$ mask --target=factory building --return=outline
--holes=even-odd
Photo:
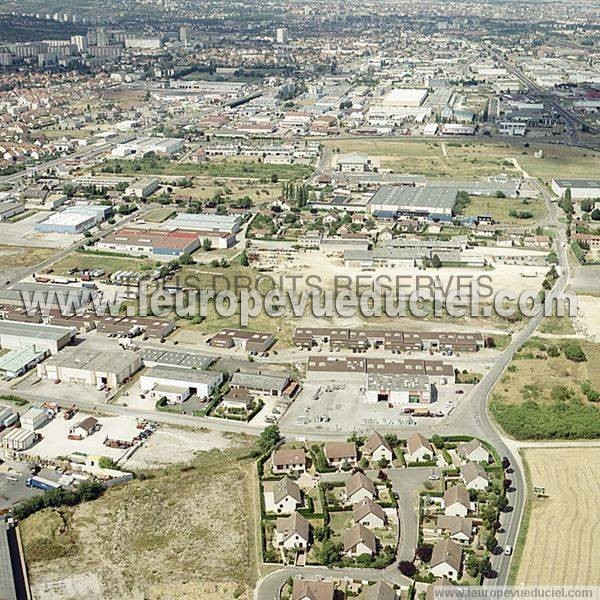
[[[451,221],[458,193],[456,190],[443,188],[417,188],[386,186],[382,186],[373,197],[369,204],[369,211],[375,218],[392,219],[411,219],[441,221]]]
[[[88,348],[84,344],[80,346],[67,348],[37,366],[37,373],[41,378],[86,384],[102,389],[106,387],[115,388],[124,382],[140,369],[142,365],[140,356],[134,352],[125,350],[103,352]]]
[[[158,179],[150,178],[145,178],[131,184],[125,191],[125,195],[133,195],[139,198],[147,198],[160,188],[160,182]]]
[[[169,404],[176,404],[181,403],[194,394],[202,399],[207,399],[217,389],[224,379],[223,373],[216,371],[207,371],[169,366],[156,366],[148,369],[140,378],[140,385],[142,392],[150,394],[152,398],[159,400],[165,397]]]
[[[424,375],[401,375],[390,373],[367,373],[366,378],[366,401],[370,403],[385,402],[396,404],[428,404],[434,401],[434,389],[428,377]]]
[[[48,351],[37,351],[34,346],[30,345],[18,349],[14,349],[5,354],[0,357],[0,376],[7,380],[10,380],[21,376],[34,366],[43,360],[47,355]]]
[[[51,233],[82,234],[105,220],[112,212],[112,207],[99,205],[87,204],[76,205],[68,207],[64,210],[53,214],[36,225],[35,230],[41,233]]]
[[[563,197],[568,188],[571,190],[571,196],[573,200],[600,198],[600,179],[593,180],[591,179],[553,179],[551,183],[552,190],[559,196]]]
[[[180,213],[176,216],[166,221],[161,227],[177,230],[184,232],[193,233],[198,236],[200,245],[207,238],[215,248],[228,248],[232,246],[236,243],[236,235],[240,229],[241,217],[233,215],[197,214]]]
[[[62,327],[37,323],[21,322],[14,321],[0,320],[0,348],[7,348],[13,350],[20,350],[29,345],[39,352],[48,352],[51,354],[55,354],[73,340],[76,334],[76,329],[73,327]]]
[[[190,254],[200,246],[199,237],[193,233],[177,230],[168,231],[157,229],[145,229],[130,227],[125,227],[108,235],[97,243],[96,247],[100,250],[139,255],[152,255],[170,257],[176,257],[186,254]]]
[[[208,341],[212,347],[223,348],[239,347],[246,351],[263,352],[268,350],[275,342],[274,335],[270,333],[236,329],[223,329],[216,334]]]

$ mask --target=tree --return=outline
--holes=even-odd
[[[600,210],[597,208],[596,208],[591,212],[591,216],[592,220],[597,221],[599,221],[600,219]]]
[[[413,562],[407,561],[401,561],[398,566],[401,573],[407,577],[412,577],[417,573],[417,569]]]
[[[240,265],[243,266],[248,266],[249,264],[249,260],[246,252],[244,251],[242,251],[240,255]]]
[[[185,253],[179,257],[178,262],[181,265],[186,265],[193,264],[194,262],[193,258],[189,254]]]
[[[258,448],[262,455],[272,451],[275,446],[281,439],[280,431],[277,425],[270,425],[265,428],[261,433],[259,439],[257,443]]]
[[[431,263],[432,267],[437,269],[442,267],[443,265],[442,261],[441,260],[437,254],[434,254],[431,260]]]
[[[491,552],[495,549],[497,545],[497,541],[494,535],[488,535],[486,539],[485,543],[487,550]]]
[[[208,238],[204,238],[202,245],[204,251],[210,251],[212,248],[212,241]]]
[[[100,456],[98,462],[98,466],[103,469],[113,469],[117,468],[117,465],[113,459],[109,457],[104,456]]]
[[[422,544],[417,547],[416,552],[417,555],[422,562],[427,563],[431,560],[432,552],[432,545]]]
[[[337,561],[339,552],[339,547],[335,544],[329,539],[325,539],[322,544],[320,549],[318,552],[318,558],[319,562],[326,566],[330,566]]]

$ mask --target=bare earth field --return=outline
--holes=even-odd
[[[30,266],[34,265],[44,260],[57,251],[55,249],[47,248],[28,248],[16,246],[10,246],[0,245],[0,268],[16,268]]]
[[[213,600],[250,599],[256,576],[253,505],[252,462],[246,459],[239,460],[240,451],[215,451],[201,454],[189,465],[148,472],[146,479],[138,479],[128,484],[109,489],[100,499],[60,512],[47,509],[25,520],[22,526],[24,548],[35,600],[65,600],[69,598],[135,599],[198,598]]]
[[[547,497],[533,500],[533,509],[516,583],[522,585],[600,585],[600,571],[597,567],[596,558],[600,553],[600,523],[597,512],[597,500],[600,493],[600,448],[572,448],[526,449],[524,455],[529,467],[532,480],[529,484],[544,486]]]

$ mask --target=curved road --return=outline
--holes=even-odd
[[[502,530],[497,537],[500,548],[508,545],[515,546],[517,540],[527,492],[522,462],[518,452],[514,451],[510,442],[490,419],[488,401],[495,385],[499,381],[514,355],[536,331],[545,315],[541,312],[529,320],[523,328],[513,336],[511,342],[501,354],[494,366],[487,371],[471,395],[471,401],[462,403],[452,414],[451,420],[461,433],[478,436],[490,442],[501,455],[509,458],[513,472],[509,476],[513,483],[508,493],[509,509],[501,515]],[[277,600],[282,585],[288,577],[295,575],[334,577],[354,576],[375,581],[382,579],[406,586],[411,580],[401,575],[395,565],[379,571],[364,569],[330,569],[323,567],[302,568],[284,567],[268,575],[258,582],[254,596],[255,600]],[[550,298],[555,298],[565,289],[568,278],[568,263],[565,250],[566,244],[565,227],[556,227],[556,249],[561,269],[553,290],[546,295]],[[497,573],[497,577],[486,582],[490,585],[506,585],[512,557],[502,553],[492,557],[492,567]],[[558,225],[562,214],[549,192],[535,180],[530,179],[543,195],[549,211],[548,221]],[[438,426],[432,428],[431,433],[447,433]],[[289,434],[288,430],[282,428],[282,433]],[[442,428],[451,424],[447,421]]]

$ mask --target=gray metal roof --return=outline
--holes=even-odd
[[[216,371],[207,371],[168,366],[156,366],[148,369],[144,376],[159,379],[166,379],[175,382],[179,381],[188,382],[193,382],[205,384],[212,384],[220,382],[223,377],[223,373]]]
[[[34,323],[5,320],[0,320],[0,335],[20,336],[25,338],[43,340],[41,339],[58,341],[62,339],[66,336],[72,335],[76,333],[76,328],[72,327],[65,327]]]
[[[560,187],[569,188],[578,188],[591,189],[600,188],[600,179],[553,179]]]
[[[168,365],[201,370],[205,369],[215,362],[215,357],[205,355],[181,352],[170,351],[152,348],[145,348],[139,353],[143,361],[152,362],[162,365]]]
[[[231,384],[252,389],[274,390],[283,391],[286,387],[290,378],[286,375],[264,374],[257,374],[236,372],[232,377]]]
[[[138,359],[138,354],[132,351],[124,350],[102,351],[92,349],[79,346],[71,346],[65,348],[56,354],[48,358],[44,364],[47,366],[52,366],[93,371],[97,371],[117,374],[135,363]]]
[[[17,600],[16,592],[8,539],[7,525],[3,517],[0,520],[0,597],[4,600]]]
[[[376,193],[371,200],[371,207],[376,210],[384,210],[388,207],[393,207],[397,210],[427,210],[431,212],[451,212],[456,202],[457,193],[456,189],[424,187],[408,187],[382,186]]]

